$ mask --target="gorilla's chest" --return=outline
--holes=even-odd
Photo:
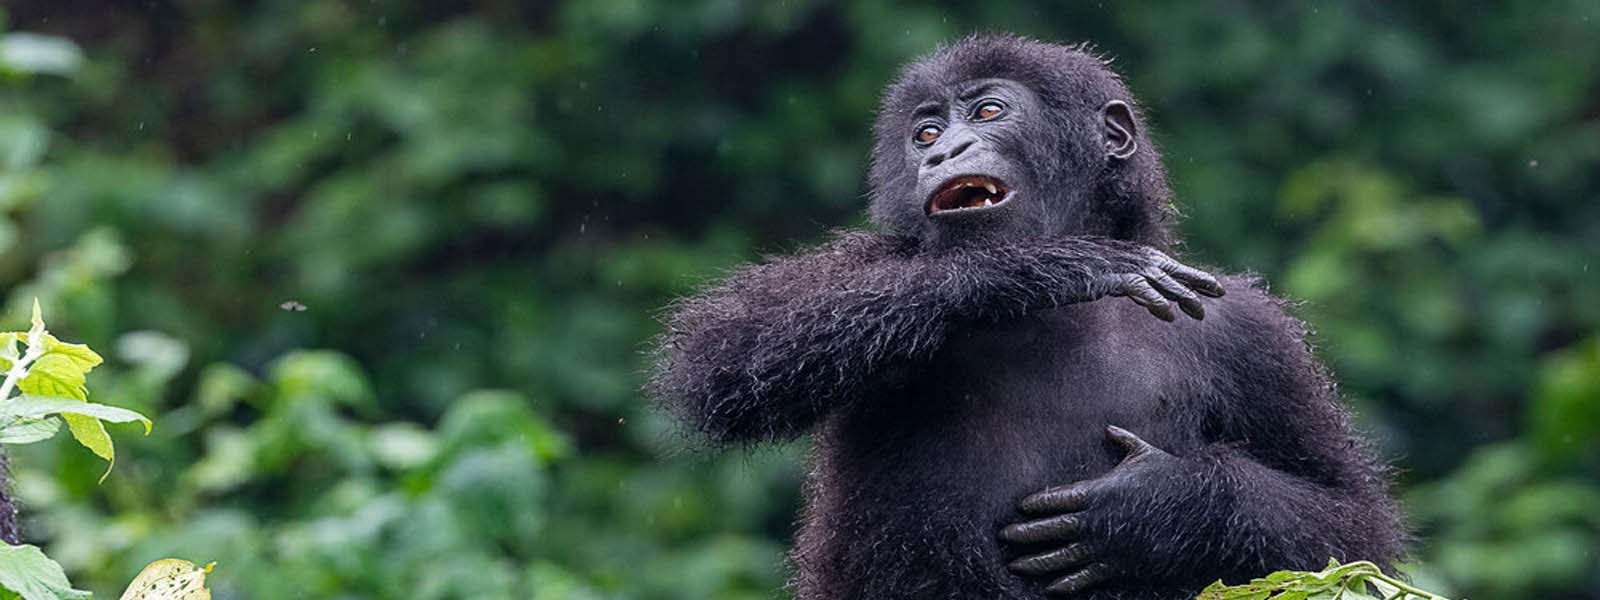
[[[839,451],[851,454],[848,462],[868,467],[858,474],[867,477],[937,472],[953,485],[1002,491],[1043,481],[1059,484],[1062,477],[1082,478],[1109,468],[1119,458],[1104,437],[1106,425],[1119,425],[1152,439],[1179,443],[1185,432],[1172,431],[1171,412],[1194,379],[1181,376],[1178,365],[1162,364],[1173,345],[1184,345],[1183,323],[1164,323],[1145,316],[1133,304],[1114,300],[1066,307],[1006,323],[958,328],[927,367],[910,378],[905,388],[839,416],[828,435]]]
[[[871,572],[878,581],[922,576],[929,587],[916,597],[942,597],[946,590],[959,590],[964,597],[1033,598],[1035,587],[1003,571],[1004,557],[993,533],[1013,518],[1014,501],[1029,493],[1102,474],[1121,457],[1103,435],[1111,423],[1135,431],[1153,442],[1182,445],[1189,432],[1176,431],[1170,411],[1181,386],[1172,366],[1155,364],[1172,334],[1174,325],[1149,319],[1151,328],[1120,303],[1102,302],[1064,308],[999,325],[957,330],[924,372],[914,374],[906,388],[832,418],[819,438],[812,484],[811,510],[805,538],[830,541],[796,549],[799,554],[828,555],[832,570]],[[915,559],[860,550],[867,547],[911,549]],[[892,588],[883,588],[865,597],[896,597]]]

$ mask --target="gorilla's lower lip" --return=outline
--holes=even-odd
[[[930,197],[926,206],[926,211],[929,216],[944,213],[971,212],[987,210],[1000,206],[1010,198],[1011,191],[1003,182],[996,178],[984,175],[963,175],[946,180]]]

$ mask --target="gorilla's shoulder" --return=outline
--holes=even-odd
[[[1218,277],[1226,292],[1225,296],[1211,301],[1217,304],[1215,311],[1208,306],[1208,320],[1213,313],[1220,318],[1218,325],[1262,332],[1287,333],[1294,338],[1304,338],[1309,332],[1308,326],[1295,315],[1299,303],[1274,293],[1264,276],[1252,273],[1222,275]]]

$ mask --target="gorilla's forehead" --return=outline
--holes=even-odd
[[[1126,95],[1123,86],[1102,60],[1079,47],[1052,44],[1015,36],[992,34],[964,38],[908,65],[887,91],[884,106],[890,114],[911,110],[921,102],[950,96],[954,90],[973,81],[998,79],[1013,81],[1027,87],[1051,105],[1099,105],[1114,95]]]
[[[925,108],[937,105],[941,106],[950,101],[963,102],[970,102],[982,97],[999,96],[1009,99],[1027,99],[1033,97],[1032,88],[1020,82],[1002,78],[983,78],[964,81],[946,86],[931,86],[923,90],[923,94],[916,96],[918,114]]]

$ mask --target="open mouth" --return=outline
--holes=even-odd
[[[931,215],[947,212],[979,211],[997,206],[1007,201],[1011,191],[1005,184],[996,178],[980,175],[967,175],[950,179],[934,192],[928,201],[927,212]]]

